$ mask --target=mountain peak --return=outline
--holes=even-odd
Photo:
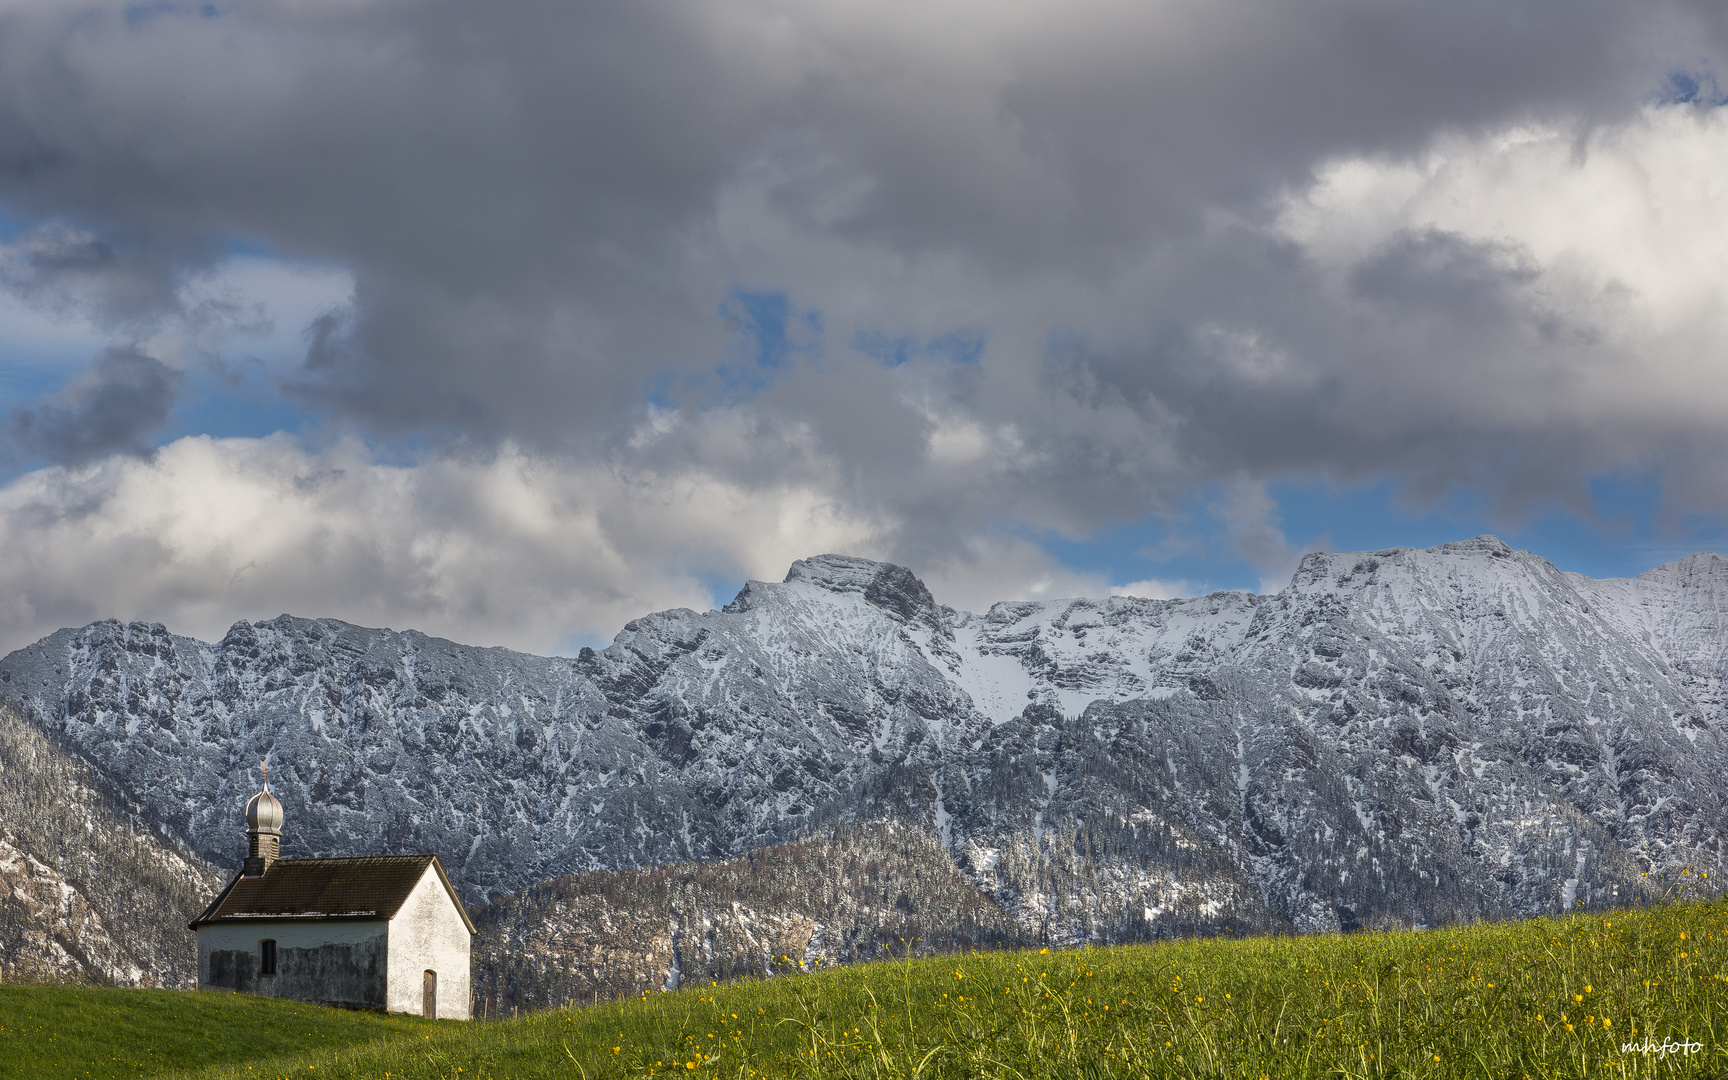
[[[1449,542],[1428,550],[1451,554],[1464,554],[1481,553],[1493,557],[1505,558],[1515,554],[1514,550],[1500,538],[1491,534],[1484,534],[1465,540]]]
[[[794,562],[780,587],[749,581],[724,610],[729,613],[738,613],[755,608],[763,594],[784,586],[804,585],[837,595],[859,594],[865,601],[901,623],[921,623],[934,628],[942,626],[940,611],[927,587],[912,571],[899,565],[839,554],[825,554]]]
[[[1497,536],[1484,534],[1468,539],[1450,542],[1424,549],[1401,547],[1372,551],[1344,552],[1311,552],[1304,555],[1292,579],[1292,587],[1305,591],[1342,588],[1353,581],[1365,580],[1361,575],[1376,570],[1384,563],[1409,567],[1433,564],[1433,560],[1451,558],[1505,560],[1520,563],[1520,553]]]
[[[1641,576],[1660,575],[1664,573],[1682,570],[1697,572],[1720,572],[1724,567],[1728,567],[1728,558],[1711,551],[1701,551],[1669,562],[1646,571]]]
[[[895,564],[836,554],[828,554],[794,562],[785,579],[786,583],[805,582],[835,593],[862,593],[863,599],[902,623],[921,622],[934,627],[939,623],[936,602],[925,584],[909,569]]]
[[[1696,553],[1651,569],[1637,576],[1638,581],[1649,583],[1661,583],[1684,588],[1708,588],[1720,591],[1728,580],[1728,560],[1718,553],[1705,551]]]
[[[842,554],[825,554],[795,561],[789,569],[783,583],[805,582],[835,593],[849,593],[866,591],[879,574],[887,570],[896,570],[906,574],[911,572],[892,564]]]

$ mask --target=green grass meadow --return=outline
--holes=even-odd
[[[1424,932],[1199,941],[1066,951],[985,954],[894,962],[672,993],[491,1023],[455,1023],[349,1013],[243,997],[148,991],[0,988],[0,1075],[56,1078],[182,1075],[212,1078],[453,1078],[752,1077],[1402,1077],[1728,1077],[1728,902],[1719,901]]]
[[[333,1049],[348,1050],[368,1042],[409,1037],[440,1029],[436,1024],[416,1018],[351,1012],[243,995],[62,987],[0,986],[0,1077],[130,1077],[170,1075],[211,1065],[241,1064],[241,1074],[257,1075],[244,1066],[278,1058],[309,1064]]]

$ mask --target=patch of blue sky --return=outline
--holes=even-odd
[[[30,366],[13,362],[0,352],[0,413],[8,413],[27,402],[35,400],[61,388],[65,383],[64,371],[58,367]]]
[[[137,27],[169,16],[180,15],[209,19],[218,17],[221,9],[214,3],[192,4],[178,4],[162,0],[155,2],[140,2],[127,5],[122,9],[122,16],[129,26]]]
[[[656,409],[673,410],[679,406],[681,392],[688,384],[690,378],[677,372],[662,370],[651,373],[643,378],[640,385],[643,398],[645,402]]]
[[[977,366],[982,359],[985,347],[985,338],[981,332],[957,330],[931,340],[926,347],[926,351],[953,364],[967,366]]]
[[[264,245],[237,239],[228,246],[224,260],[181,286],[179,312],[165,313],[157,326],[123,333],[98,325],[78,306],[46,307],[0,290],[0,423],[20,408],[66,389],[108,348],[139,349],[183,370],[171,420],[151,438],[156,446],[186,435],[203,434],[225,437],[259,437],[279,431],[307,433],[316,421],[280,391],[281,377],[299,366],[309,342],[308,329],[318,315],[352,304],[353,278],[343,267],[281,258]],[[5,480],[41,464],[11,456],[4,462]]]
[[[1688,104],[1718,107],[1728,105],[1728,90],[1724,89],[1712,68],[1706,65],[1692,71],[1674,71],[1669,74],[1665,83],[1654,95],[1655,102],[1660,105]]]
[[[746,400],[771,386],[776,378],[798,364],[822,360],[828,353],[827,326],[822,310],[797,308],[788,290],[756,290],[735,286],[715,311],[732,333],[724,360],[695,375],[673,371],[654,371],[640,381],[644,401],[657,408],[674,409],[690,394],[716,401]],[[916,359],[933,359],[956,366],[976,366],[982,359],[986,338],[978,330],[959,328],[927,339],[872,330],[857,331],[848,344],[851,351],[896,368]]]
[[[110,343],[108,337],[82,321],[43,310],[0,292],[0,411],[7,411],[25,401],[58,389],[84,368]]]
[[[820,358],[826,351],[825,327],[822,313],[814,309],[796,310],[786,290],[751,290],[736,286],[718,307],[717,314],[733,330],[726,360],[698,376],[656,374],[642,381],[646,400],[663,408],[673,406],[681,395],[694,390],[724,400],[741,400],[758,394],[795,363]]]
[[[736,330],[740,357],[751,366],[764,371],[783,370],[795,360],[819,357],[824,351],[824,325],[821,313],[813,309],[797,312],[785,290],[753,291],[735,287],[719,309],[719,315]]]
[[[719,609],[732,602],[747,581],[745,577],[736,573],[713,572],[700,576],[701,584],[710,597],[710,604],[713,609]]]
[[[826,353],[826,331],[822,313],[814,309],[797,310],[785,290],[753,290],[735,286],[715,312],[732,333],[723,361],[696,373],[662,370],[644,376],[640,384],[644,401],[657,408],[673,410],[693,395],[708,403],[745,401],[771,386],[776,378],[799,362],[819,359]]]
[[[321,426],[322,417],[299,407],[292,398],[282,394],[273,372],[262,363],[243,361],[216,366],[196,364],[186,370],[169,424],[155,440],[160,445],[188,435],[205,435],[217,438],[257,438],[280,432],[306,434]]]
[[[122,12],[127,23],[135,26],[164,16],[176,13],[179,9],[179,5],[161,0],[157,2],[147,3],[134,3],[126,6]]]
[[[888,367],[901,367],[921,350],[918,342],[910,336],[892,337],[876,331],[859,331],[853,338],[852,349]]]
[[[1037,543],[1064,566],[1075,572],[1096,575],[1118,585],[1149,579],[1181,584],[1184,595],[1203,595],[1217,591],[1258,589],[1261,576],[1225,543],[1219,543],[1225,527],[1207,508],[1218,499],[1218,489],[1193,492],[1173,514],[1160,515],[1104,529],[1082,539],[1016,530],[1022,537]]]
[[[1593,506],[1587,514],[1556,507],[1508,522],[1477,493],[1460,490],[1433,504],[1417,507],[1400,498],[1393,480],[1350,485],[1286,482],[1269,486],[1277,514],[1269,523],[1280,529],[1293,550],[1351,551],[1434,546],[1483,534],[1496,535],[1514,547],[1530,550],[1562,569],[1598,578],[1630,576],[1700,551],[1728,552],[1728,519],[1718,515],[1678,514],[1663,510],[1659,481],[1641,473],[1597,477],[1588,485]],[[1186,583],[1193,596],[1224,589],[1261,589],[1263,573],[1232,546],[1230,526],[1215,513],[1226,493],[1219,487],[1192,492],[1175,514],[1158,516],[1104,530],[1082,540],[1028,534],[1066,567],[1121,583],[1150,579]]]
[[[231,234],[224,237],[221,243],[221,249],[229,258],[254,258],[275,261],[287,261],[288,257],[279,247],[259,237]]]
[[[72,376],[94,357],[95,351],[81,346],[60,350],[46,350],[30,344],[0,340],[0,413],[8,413],[19,406],[63,388]]]
[[[259,438],[279,432],[317,435],[323,419],[298,408],[292,400],[280,394],[273,381],[259,368],[216,368],[206,364],[195,364],[184,372],[166,425],[146,434],[150,445],[159,447],[188,436],[207,436],[215,438]],[[12,452],[0,455],[0,484],[50,464],[49,460],[20,453],[16,447],[10,447]],[[0,429],[23,402],[40,399],[62,389],[63,379],[51,379],[29,392],[17,395],[19,403],[0,409]]]
[[[1320,486],[1284,485],[1272,490],[1284,518],[1285,532],[1295,544],[1321,537],[1333,550],[1363,550],[1397,546],[1428,546],[1485,533],[1496,535],[1514,547],[1528,549],[1562,569],[1596,577],[1628,577],[1689,554],[1728,547],[1728,521],[1719,516],[1677,513],[1663,506],[1660,482],[1649,474],[1627,472],[1594,477],[1588,484],[1591,505],[1584,513],[1553,505],[1512,521],[1493,509],[1480,493],[1460,488],[1433,506],[1415,509],[1401,505],[1390,482],[1333,489]]]
[[[914,359],[931,358],[955,365],[976,366],[982,358],[985,342],[983,335],[974,331],[957,330],[926,340],[908,335],[895,337],[876,331],[858,331],[851,344],[853,350],[888,367],[899,367]]]

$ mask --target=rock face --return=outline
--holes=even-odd
[[[1002,603],[979,616],[941,607],[908,569],[839,555],[799,561],[780,584],[750,582],[723,611],[670,610],[630,622],[607,649],[566,660],[462,646],[422,635],[291,617],[236,625],[214,646],[172,635],[159,625],[104,623],[60,632],[0,661],[0,692],[51,737],[107,771],[212,861],[234,864],[243,848],[236,817],[264,756],[287,810],[284,856],[435,850],[473,902],[561,874],[731,856],[836,822],[894,820],[930,828],[961,867],[1045,941],[1145,938],[1187,929],[1333,929],[1527,914],[1634,899],[1646,869],[1722,868],[1728,769],[1728,560],[1702,554],[1627,580],[1591,581],[1484,537],[1431,549],[1308,556],[1285,591],[1160,601],[1130,598]]]
[[[114,781],[55,747],[11,710],[0,706],[0,977],[8,981],[42,981],[189,988],[196,984],[197,950],[187,926],[221,885],[216,872],[152,826],[148,812],[123,797]]]

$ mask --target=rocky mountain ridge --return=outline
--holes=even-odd
[[[106,622],[57,633],[0,661],[0,692],[55,741],[102,768],[218,865],[235,862],[243,844],[237,816],[265,756],[288,812],[285,855],[436,850],[470,901],[516,891],[561,873],[723,858],[849,821],[895,820],[931,829],[957,863],[1041,940],[1131,939],[1205,928],[1320,930],[1525,914],[1632,899],[1647,869],[1687,863],[1719,871],[1728,816],[1724,680],[1728,675],[1728,560],[1701,554],[1627,580],[1592,581],[1482,536],[1432,549],[1308,555],[1285,591],[1163,601],[1129,598],[998,603],[981,615],[944,608],[908,569],[839,555],[799,561],[781,583],[749,582],[722,611],[669,610],[630,622],[607,649],[552,659],[320,619],[238,623],[215,645],[175,636],[159,625]]]
[[[10,709],[0,705],[0,979],[10,982],[61,982],[190,988],[196,981],[196,947],[185,926],[213,896],[220,885],[219,874],[153,823],[144,807],[125,798],[108,776],[55,747]]]

